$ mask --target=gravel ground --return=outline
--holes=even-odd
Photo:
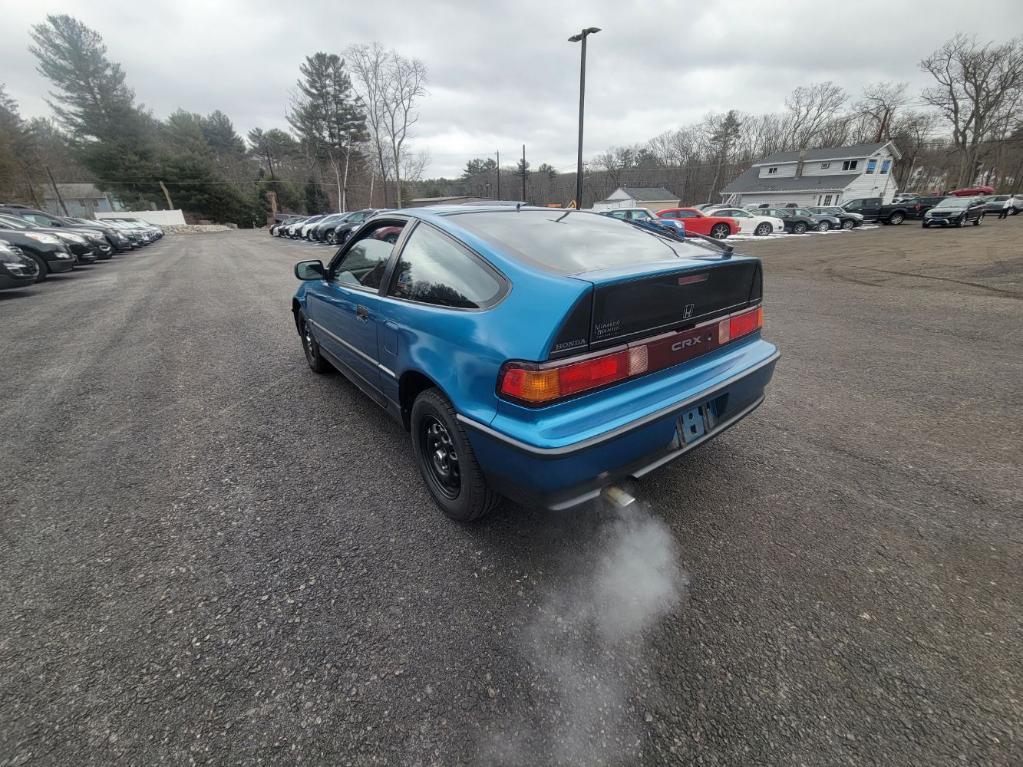
[[[558,515],[511,506],[476,527],[449,523],[434,509],[415,471],[405,433],[340,376],[318,377],[306,369],[289,311],[293,261],[329,251],[244,231],[175,238],[24,291],[0,295],[3,347],[0,448],[5,470],[0,500],[0,765],[245,763],[394,764],[1010,765],[1023,763],[1023,511],[1019,406],[1023,396],[1023,217],[958,231],[924,231],[914,226],[741,245],[766,260],[766,333],[784,352],[765,405],[740,426],[639,484],[640,509],[625,514],[598,507]]]

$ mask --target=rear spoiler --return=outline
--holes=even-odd
[[[668,230],[646,222],[631,220],[627,222],[636,227],[673,240],[683,242],[689,239],[695,238],[702,241],[721,253],[721,258],[725,260],[730,259],[734,250],[732,246],[714,238],[699,234],[687,231],[684,236],[673,230]]]

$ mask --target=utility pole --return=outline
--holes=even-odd
[[[45,166],[46,171],[57,198],[66,218],[70,216],[68,209],[63,199],[49,167]]]
[[[497,158],[497,165],[496,169],[497,173],[496,190],[496,199],[499,200],[501,199],[500,183],[500,154],[499,149],[496,154]]]
[[[583,135],[584,113],[586,56],[586,39],[588,35],[597,33],[601,29],[594,27],[589,27],[582,30],[579,34],[571,36],[567,41],[574,42],[581,42],[580,86],[579,97],[578,142],[576,191],[575,209],[581,209],[582,205],[583,185]]]
[[[522,195],[521,200],[526,203],[526,178],[527,174],[526,163],[526,157],[525,144],[523,144],[522,149]]]
[[[174,208],[169,192],[166,186],[162,180],[158,182],[165,196],[166,201],[168,206],[168,210],[173,210]]]

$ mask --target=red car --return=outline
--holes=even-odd
[[[730,235],[738,233],[740,228],[735,218],[709,215],[696,208],[670,208],[658,211],[656,215],[660,218],[672,220],[679,220],[683,222],[687,233],[695,233],[719,239],[724,239]]]
[[[963,197],[968,197],[986,195],[991,195],[995,194],[994,188],[989,186],[977,186],[979,187],[966,188],[953,190],[947,194],[950,196]]]

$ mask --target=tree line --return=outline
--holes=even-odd
[[[758,160],[779,151],[893,141],[903,157],[894,167],[899,190],[936,191],[982,183],[1007,192],[1023,190],[1023,38],[999,44],[982,44],[960,33],[918,64],[935,83],[913,95],[905,82],[876,82],[868,85],[855,97],[831,81],[796,87],[785,100],[783,112],[751,115],[737,110],[708,114],[701,121],[664,132],[640,144],[612,147],[591,157],[584,167],[584,208],[604,198],[621,185],[666,187],[687,204],[717,201],[724,186]],[[576,173],[558,174],[548,163],[541,164],[534,173],[521,163],[498,171],[494,158],[473,158],[458,179],[433,179],[418,186],[430,194],[493,196],[499,174],[502,196],[513,200],[522,197],[521,174],[527,172],[526,201],[542,204],[568,204],[574,196]]]
[[[51,171],[58,181],[92,181],[131,208],[180,207],[192,218],[261,225],[272,208],[297,213],[368,207],[401,207],[412,197],[462,195],[564,205],[574,198],[575,172],[560,173],[547,161],[534,166],[524,158],[498,168],[495,157],[472,158],[457,179],[422,179],[430,156],[414,151],[413,138],[429,74],[423,62],[376,43],[353,45],[338,53],[318,52],[305,58],[285,116],[290,130],[253,128],[242,138],[222,110],[203,115],[180,109],[161,121],[139,103],[121,66],[110,59],[101,35],[70,15],[52,15],[30,30],[39,71],[50,81],[52,118],[22,119],[16,103],[0,88],[0,199],[40,204]],[[584,208],[622,186],[665,186],[687,204],[717,200],[726,184],[757,160],[778,151],[893,140],[903,156],[894,173],[899,190],[933,191],[984,182],[1004,191],[1021,191],[1023,174],[1023,39],[987,45],[960,33],[918,64],[934,81],[917,94],[902,82],[874,82],[853,96],[831,81],[799,86],[789,94],[780,113],[752,114],[732,109],[665,132],[636,145],[611,147],[590,157],[584,168]]]
[[[420,178],[428,158],[413,152],[411,140],[421,100],[426,94],[427,70],[423,63],[377,43],[350,46],[342,55],[317,51],[300,65],[297,89],[285,114],[291,130],[253,128],[243,140],[226,114],[217,110],[205,116],[180,109],[161,121],[138,102],[122,67],[110,59],[101,35],[69,15],[52,15],[30,30],[38,69],[53,85],[48,102],[54,118],[22,119],[17,103],[0,87],[0,199],[40,204],[51,173],[61,182],[93,182],[131,208],[178,207],[190,217],[245,225],[262,224],[271,209],[313,213],[373,206],[402,206],[410,183]]]

